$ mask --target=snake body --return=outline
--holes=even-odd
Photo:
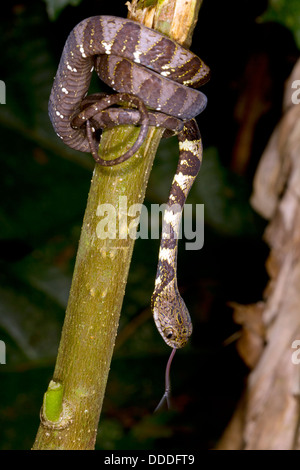
[[[166,208],[164,213],[162,229],[162,235],[159,253],[159,260],[155,282],[155,287],[151,301],[153,314],[156,325],[159,331],[168,345],[173,348],[179,348],[184,347],[192,332],[192,324],[188,310],[178,290],[177,283],[177,255],[178,235],[180,226],[182,211],[186,198],[199,171],[202,159],[202,143],[199,130],[195,120],[194,119],[185,123],[182,131],[178,134],[179,146],[179,160],[176,172],[172,184]]]
[[[143,141],[149,125],[164,127],[166,134],[178,133],[180,154],[178,166],[172,185],[166,210],[164,214],[159,259],[154,291],[151,302],[155,323],[165,342],[174,349],[184,347],[192,331],[192,324],[189,313],[179,293],[177,285],[177,247],[179,228],[183,207],[189,191],[200,168],[202,156],[202,148],[200,134],[194,117],[203,111],[207,102],[206,96],[195,88],[209,80],[209,68],[194,54],[162,34],[134,21],[112,16],[96,16],[84,20],[72,30],[66,42],[52,89],[49,102],[49,115],[57,135],[69,146],[80,151],[91,152],[97,162],[106,165],[112,165],[123,161],[134,153]],[[133,124],[142,126],[137,143],[125,155],[114,161],[106,161],[97,156],[95,147],[98,143],[95,132],[98,128],[111,127],[120,124]],[[92,73],[94,67],[100,79],[120,94],[108,96],[99,94],[87,96]],[[126,104],[126,108],[110,108],[111,104],[117,103]]]

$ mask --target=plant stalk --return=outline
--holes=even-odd
[[[138,217],[128,217],[127,210],[132,204],[142,204],[156,151],[164,129],[149,128],[148,135],[140,150],[129,160],[117,166],[105,167],[96,164],[93,175],[81,234],[68,304],[53,378],[54,382],[63,385],[63,407],[59,420],[51,421],[43,413],[33,449],[94,449],[99,418],[102,406],[119,320],[134,243],[134,235]],[[155,6],[139,9],[139,3],[134,0],[129,6],[129,18],[136,19],[169,35],[182,44],[189,44],[202,0],[158,0]],[[121,156],[134,142],[140,129],[133,126],[119,126],[103,132],[99,149],[100,157],[109,159]],[[128,228],[129,222],[133,228],[128,237]],[[108,220],[113,220],[116,215],[116,227]],[[116,228],[117,238],[110,238]],[[181,28],[184,21],[186,28]]]

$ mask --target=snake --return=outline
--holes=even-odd
[[[133,155],[142,144],[146,136],[149,126],[164,127],[164,136],[177,134],[179,143],[179,159],[163,218],[162,232],[154,291],[151,300],[151,306],[156,327],[167,345],[174,350],[185,346],[192,332],[192,322],[187,308],[180,294],[177,283],[177,256],[179,228],[183,209],[187,196],[199,171],[202,160],[202,141],[195,117],[206,108],[207,97],[197,88],[207,82],[210,76],[209,67],[196,55],[163,34],[133,20],[111,16],[95,16],[82,20],[70,33],[65,44],[51,91],[48,108],[50,120],[57,135],[67,145],[74,149],[91,153],[98,164],[109,166],[122,163]],[[96,154],[99,143],[98,130],[122,124],[133,124],[141,128],[135,144],[121,156],[113,160],[105,160]],[[100,93],[88,95],[91,78],[94,69],[102,81],[117,93],[109,95]]]

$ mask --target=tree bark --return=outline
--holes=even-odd
[[[296,65],[286,85],[283,107],[283,116],[273,133],[260,162],[254,181],[254,189],[251,202],[255,210],[269,221],[264,237],[270,248],[270,252],[266,266],[270,278],[263,296],[263,301],[250,306],[234,305],[235,320],[243,325],[243,332],[238,344],[238,350],[248,365],[253,368],[248,378],[245,393],[218,445],[217,449],[274,450],[283,450],[300,449],[299,428],[300,368],[298,350],[300,343],[300,182],[300,105],[295,102],[295,88],[291,85],[300,75],[300,59]]]

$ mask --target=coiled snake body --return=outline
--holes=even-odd
[[[166,210],[164,216],[158,266],[152,300],[152,308],[156,326],[167,344],[176,349],[185,346],[192,331],[192,325],[189,313],[178,291],[176,274],[177,268],[177,241],[182,211],[188,193],[200,168],[202,156],[202,147],[200,135],[196,122],[193,118],[204,110],[207,101],[204,93],[189,87],[198,87],[209,79],[209,69],[199,58],[167,37],[134,21],[111,16],[96,16],[84,20],[73,29],[68,38],[64,48],[49,100],[49,115],[57,135],[70,147],[86,152],[91,152],[98,163],[105,165],[114,165],[128,159],[138,148],[144,139],[149,125],[165,127],[169,133],[178,133],[180,154],[178,166],[173,181]],[[95,130],[120,124],[135,124],[141,126],[140,134],[133,147],[118,159],[106,161],[98,157],[96,147],[97,143]],[[102,80],[119,93],[110,96],[99,94],[86,97],[94,67]],[[126,104],[126,108],[109,108],[114,103]]]

